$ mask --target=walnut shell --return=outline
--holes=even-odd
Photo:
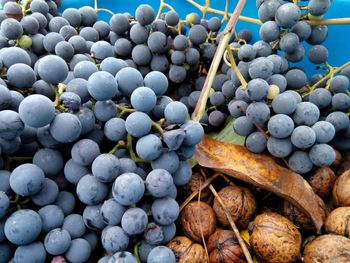
[[[350,207],[339,207],[332,211],[328,216],[325,222],[325,228],[327,233],[342,235],[348,238],[350,237]]]
[[[286,218],[276,213],[271,212],[267,212],[257,216],[254,221],[253,228],[250,240],[250,244],[254,251],[256,256],[269,263],[288,263],[297,261],[299,257],[302,239],[300,232],[294,224]]]
[[[206,253],[204,249],[200,244],[194,243],[188,238],[184,236],[178,236],[171,240],[167,245],[167,247],[171,249],[174,253],[176,258],[177,263],[189,263],[193,262],[198,263],[208,263]]]
[[[283,214],[290,220],[298,227],[303,229],[307,231],[314,231],[315,227],[311,219],[304,213],[292,204],[286,200],[285,200],[283,204]]]
[[[198,172],[194,172],[192,175],[191,179],[187,184],[183,186],[183,190],[185,197],[187,197],[199,189],[200,189],[200,186],[204,184],[204,183],[207,179],[204,175]],[[202,201],[206,202],[210,204],[212,202],[213,198],[213,197],[212,193],[208,187],[201,191],[200,197],[201,201]]]
[[[333,197],[334,203],[338,206],[350,206],[350,170],[349,170],[345,172],[336,180],[336,181],[333,188]]]
[[[193,240],[198,242],[202,242],[202,233],[206,241],[211,234],[215,232],[216,226],[216,221],[215,214],[212,208],[208,204],[203,202],[193,201],[188,204],[184,209],[181,215],[181,225],[183,226],[183,230],[186,236],[187,236]]]
[[[340,152],[338,150],[334,149],[336,154],[336,156],[335,160],[332,164],[332,167],[336,167],[335,168],[340,166],[342,162],[342,156]]]
[[[350,262],[350,239],[338,235],[329,234],[323,235],[318,237],[306,245],[304,251],[304,263],[316,263],[314,262],[327,263],[331,262],[334,263],[345,263]]]
[[[239,229],[245,229],[248,225],[248,224],[252,219],[255,212],[256,206],[256,202],[254,197],[250,190],[244,187],[239,187],[235,185],[231,185],[226,187],[225,187],[218,192],[218,194],[222,200],[225,205],[227,210],[236,224]],[[213,204],[213,208],[220,224],[224,226],[231,226],[222,207],[216,197]]]
[[[209,263],[231,263],[233,262],[238,263],[244,263],[246,262],[244,253],[239,244],[237,240],[233,231],[227,230],[218,230],[213,234],[211,235],[209,239],[207,244],[207,248],[209,253]]]
[[[318,169],[317,169],[313,174],[308,180],[313,190],[316,194],[322,198],[324,198],[330,195],[335,182],[337,178],[333,170],[328,167],[323,167]]]

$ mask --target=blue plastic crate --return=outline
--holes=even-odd
[[[329,50],[329,63],[333,66],[339,66],[350,60],[350,48],[347,46],[350,42],[350,25],[329,25],[329,34],[328,38],[324,44]],[[160,1],[158,0],[122,0],[98,0],[98,8],[106,8],[116,13],[130,12],[133,15],[138,5],[145,3],[152,5],[155,10],[158,10]],[[334,0],[329,11],[327,13],[325,18],[335,18],[350,17],[350,0]],[[166,0],[165,2],[173,6],[183,19],[189,12],[196,12],[200,14],[199,10],[185,0]],[[83,1],[79,0],[62,0],[61,11],[69,7],[73,7],[78,8],[85,5],[94,6],[94,0],[87,0]],[[242,15],[257,18],[257,10],[255,4],[255,0],[247,0],[247,3],[243,11]],[[252,30],[254,34],[253,42],[259,38],[258,34],[259,26],[249,23],[240,20],[237,26],[237,30],[245,28]],[[305,60],[295,65],[304,67],[309,75],[310,75],[316,72],[316,66],[310,63],[307,58]],[[222,10],[225,8],[225,0],[211,0],[211,7]],[[99,18],[108,22],[111,16],[108,12],[99,12]],[[232,11],[237,0],[230,0],[230,11]],[[205,0],[197,0],[198,4],[203,4]],[[310,45],[305,44],[306,49],[308,49]],[[208,18],[212,15],[208,14]]]

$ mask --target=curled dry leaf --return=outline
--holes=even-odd
[[[245,147],[222,142],[216,140],[206,136],[197,147],[196,154],[196,159],[201,166],[213,169],[219,171],[256,186],[272,192],[286,199],[297,207],[311,218],[318,232],[320,231],[325,219],[326,213],[325,205],[321,198],[316,195],[309,184],[298,174],[277,164],[270,156],[261,154],[254,154],[248,151]]]

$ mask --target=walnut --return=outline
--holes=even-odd
[[[179,263],[188,263],[192,262],[199,263],[206,263],[208,262],[205,250],[204,249],[200,244],[194,243],[188,238],[184,236],[178,236],[171,240],[167,245],[174,253],[177,261]]]
[[[319,262],[325,263],[329,262],[336,263],[343,263],[350,262],[350,239],[338,235],[329,234],[323,235],[318,237],[306,245],[304,251],[304,263],[312,263]]]
[[[339,176],[335,183],[333,189],[333,197],[334,203],[338,206],[350,206],[350,170],[346,170],[340,177]]]
[[[250,240],[250,244],[256,255],[264,261],[271,263],[285,263],[294,262],[299,259],[302,237],[296,226],[286,218],[276,213],[267,212],[257,216],[254,221],[253,228]]]
[[[250,190],[244,187],[239,187],[235,185],[231,185],[224,188],[218,192],[218,194],[222,200],[225,205],[227,210],[236,224],[238,228],[245,229],[250,221],[251,221],[256,209],[256,202],[254,197]],[[216,197],[213,204],[213,208],[216,214],[218,220],[222,226],[228,226],[230,225],[223,208],[222,207]]]
[[[215,214],[212,208],[208,204],[203,202],[193,201],[188,204],[184,209],[181,215],[181,219],[180,219],[183,230],[186,236],[187,236],[193,240],[198,242],[202,242],[202,234],[205,240],[207,240],[211,234],[215,232],[216,226],[216,221]]]
[[[332,190],[334,184],[337,178],[333,170],[328,167],[323,167],[318,169],[313,173],[313,174],[308,180],[313,190],[316,194],[322,198],[329,196]]]
[[[183,190],[185,197],[187,197],[191,194],[201,188],[199,187],[204,184],[204,183],[207,179],[205,176],[198,172],[196,172],[192,174],[192,176],[190,182],[188,182],[184,187],[183,185]],[[210,204],[212,202],[213,198],[213,196],[209,188],[207,187],[201,191],[200,197],[201,201],[202,201],[206,202]]]
[[[327,233],[342,235],[348,238],[350,237],[350,207],[339,207],[332,211],[328,216],[325,223],[325,228]]]

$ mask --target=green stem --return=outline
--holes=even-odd
[[[123,147],[125,147],[125,142],[121,140],[122,141],[118,141],[118,142],[109,152],[109,154],[115,154],[117,151],[118,150]]]
[[[132,113],[136,111],[135,109],[120,105],[116,105],[116,108],[121,111],[119,115],[121,118],[126,114]]]
[[[130,157],[134,162],[139,163],[146,163],[148,162],[142,159],[137,157],[133,149],[133,140],[131,135],[129,133],[127,136],[127,143],[126,147],[129,153]]]
[[[163,135],[163,130],[161,126],[161,125],[156,122],[152,121],[152,127],[159,133],[161,134],[159,135]]]
[[[139,255],[138,246],[138,242],[135,242],[134,249],[134,256],[135,256],[138,263],[142,263],[141,262]]]
[[[54,107],[57,108],[58,108],[60,104],[59,99],[60,95],[66,90],[66,85],[62,83],[59,83],[57,86],[56,91],[56,95],[54,103]]]
[[[10,198],[10,204],[17,204],[19,200],[19,198],[20,198],[18,194],[17,193],[15,197],[12,201]]]

